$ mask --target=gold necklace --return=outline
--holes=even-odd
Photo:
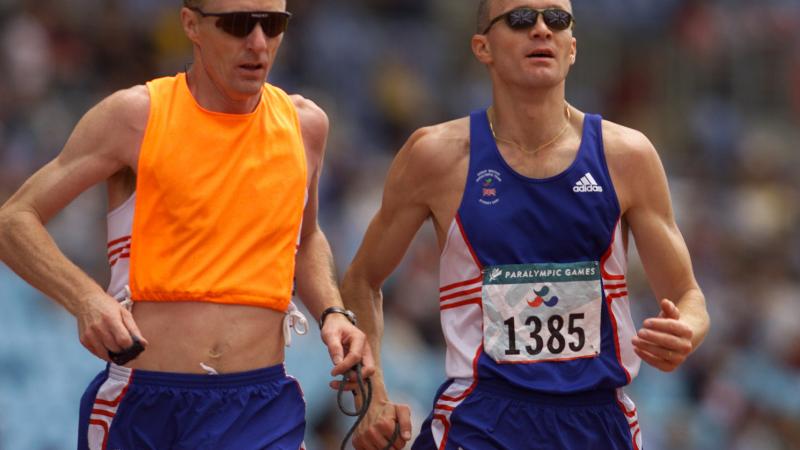
[[[570,123],[571,113],[568,105],[565,104],[566,122],[559,132],[552,138],[543,144],[532,150],[527,150],[521,145],[512,140],[498,137],[494,130],[492,116],[494,112],[493,106],[489,108],[492,110],[486,114],[489,121],[490,129],[493,137],[497,142],[501,142],[512,145],[522,152],[531,155],[536,155],[541,150],[555,143],[566,131]]]

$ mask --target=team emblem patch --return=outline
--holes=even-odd
[[[499,172],[490,169],[486,170],[482,170],[477,174],[476,181],[479,185],[481,194],[478,200],[481,204],[488,205],[492,205],[496,204],[500,201],[498,189],[502,181],[502,179]]]

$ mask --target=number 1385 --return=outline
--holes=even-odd
[[[566,335],[572,336],[571,342],[567,343],[564,332],[565,318],[560,315],[553,315],[546,320],[547,333],[550,337],[544,336],[542,319],[536,316],[529,316],[525,321],[525,326],[531,328],[529,345],[525,345],[525,351],[530,355],[539,355],[545,347],[552,354],[560,354],[568,347],[573,352],[580,352],[585,346],[585,332],[578,322],[584,319],[584,313],[574,313],[567,317]],[[509,346],[505,351],[505,355],[520,355],[521,351],[517,346],[515,317],[512,317],[503,322],[508,328]]]

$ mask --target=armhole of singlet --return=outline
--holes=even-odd
[[[598,137],[597,154],[598,161],[612,191],[612,198],[616,208],[617,216],[621,219],[622,212],[616,188],[614,184],[606,158],[605,146],[602,123],[603,123],[603,118],[599,115],[592,115],[591,125],[594,129]]]
[[[125,201],[115,208],[107,213],[106,217],[111,218],[119,214],[127,208],[131,206],[131,203],[135,202],[136,194],[135,190]]]

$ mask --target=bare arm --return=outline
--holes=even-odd
[[[710,322],[703,295],[694,276],[690,256],[684,240],[676,224],[663,167],[653,146],[643,135],[630,131],[621,141],[630,148],[623,162],[617,165],[620,173],[625,175],[619,194],[625,218],[631,229],[651,287],[660,302],[661,312],[657,318],[646,319],[643,327],[633,341],[636,353],[650,364],[664,371],[674,370],[700,345],[708,331]]]
[[[332,254],[327,240],[318,223],[318,184],[324,156],[328,130],[328,120],[324,112],[311,102],[298,96],[292,96],[300,119],[304,144],[306,151],[308,171],[308,199],[304,213],[299,246],[296,261],[296,286],[298,295],[314,317],[318,320],[323,310],[329,306],[342,305],[335,278]]]
[[[353,441],[356,448],[385,447],[394,430],[396,420],[400,425],[402,438],[395,442],[394,448],[402,448],[411,437],[410,428],[410,413],[407,406],[393,404],[389,401],[380,366],[380,351],[383,332],[383,309],[381,288],[385,280],[397,266],[406,252],[413,238],[424,222],[432,213],[425,193],[434,177],[430,177],[430,167],[424,167],[433,161],[426,153],[431,150],[430,143],[425,142],[426,129],[416,132],[399,152],[388,173],[381,206],[369,225],[362,243],[344,279],[342,293],[346,304],[357,313],[360,319],[359,326],[366,333],[376,358],[377,373],[373,379],[374,393],[370,416],[363,422]]]
[[[298,295],[317,321],[325,309],[332,306],[343,306],[335,275],[335,269],[331,249],[326,237],[318,223],[318,184],[323,162],[329,124],[326,114],[311,101],[306,100],[299,96],[292,96],[300,119],[309,172],[308,201],[304,213],[300,244],[296,258],[296,286]],[[346,372],[363,359],[365,377],[371,376],[374,371],[372,355],[363,332],[351,324],[346,317],[340,314],[330,314],[326,318],[322,333],[322,338],[328,348],[332,360],[335,366],[331,373],[335,376]]]
[[[29,283],[66,308],[78,321],[81,342],[93,353],[108,361],[107,350],[118,351],[131,345],[131,334],[140,336],[132,317],[104,292],[97,283],[64,256],[43,225],[82,192],[132,164],[131,142],[136,141],[146,123],[149,100],[139,87],[116,93],[93,108],[79,122],[61,153],[27,180],[23,185],[0,209],[0,257],[8,266]]]

